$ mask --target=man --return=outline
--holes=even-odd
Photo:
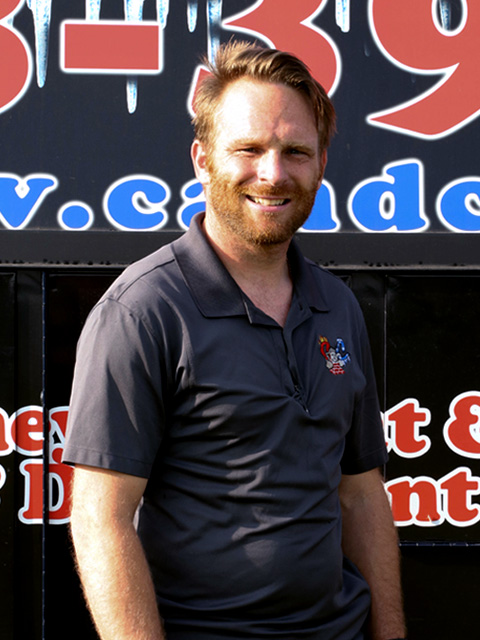
[[[404,636],[399,587],[397,539],[378,468],[386,459],[366,333],[358,304],[341,281],[303,258],[291,238],[308,217],[324,172],[328,142],[334,126],[334,112],[328,97],[301,62],[287,54],[240,43],[221,48],[210,78],[201,85],[195,100],[193,164],[206,196],[206,214],[196,217],[184,237],[127,269],[94,309],[80,340],[64,460],[76,464],[73,492],[72,531],[81,578],[101,639],[184,640],[271,639],[388,640]],[[132,524],[139,503],[138,529]]]

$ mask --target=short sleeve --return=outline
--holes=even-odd
[[[362,392],[356,399],[351,428],[347,434],[345,444],[345,449],[341,464],[342,474],[353,474],[362,473],[385,464],[388,459],[375,379],[370,346],[363,316],[358,306],[358,348],[361,355],[361,361],[366,383]]]
[[[64,462],[72,464],[79,463],[144,477],[149,475],[163,436],[165,417],[163,398],[162,354],[158,342],[141,319],[119,301],[107,298],[99,303],[91,313],[79,340],[67,429],[66,444],[63,458]]]

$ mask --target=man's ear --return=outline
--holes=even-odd
[[[320,177],[318,183],[318,189],[321,186],[326,166],[328,157],[326,148],[324,149],[321,155],[320,161],[321,163],[321,170]]]
[[[203,186],[208,185],[210,180],[210,175],[207,168],[207,156],[204,145],[197,139],[195,139],[192,144],[191,149],[191,157],[196,177]]]

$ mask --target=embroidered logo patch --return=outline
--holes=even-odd
[[[334,375],[342,375],[345,373],[344,368],[350,361],[350,356],[345,347],[344,341],[340,338],[337,338],[335,347],[333,347],[325,336],[319,336],[318,342],[322,354],[325,359],[325,363],[328,370]]]

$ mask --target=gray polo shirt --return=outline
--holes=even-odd
[[[200,214],[180,239],[126,269],[91,312],[79,343],[64,461],[117,470],[149,479],[139,517],[139,532],[151,569],[169,640],[252,638],[357,640],[363,637],[361,630],[369,608],[368,588],[359,573],[340,553],[341,521],[338,490],[341,473],[356,474],[383,464],[387,460],[366,331],[361,313],[353,294],[339,279],[302,257],[294,242],[288,252],[295,293],[284,329],[252,304],[229,275],[203,235]]]

